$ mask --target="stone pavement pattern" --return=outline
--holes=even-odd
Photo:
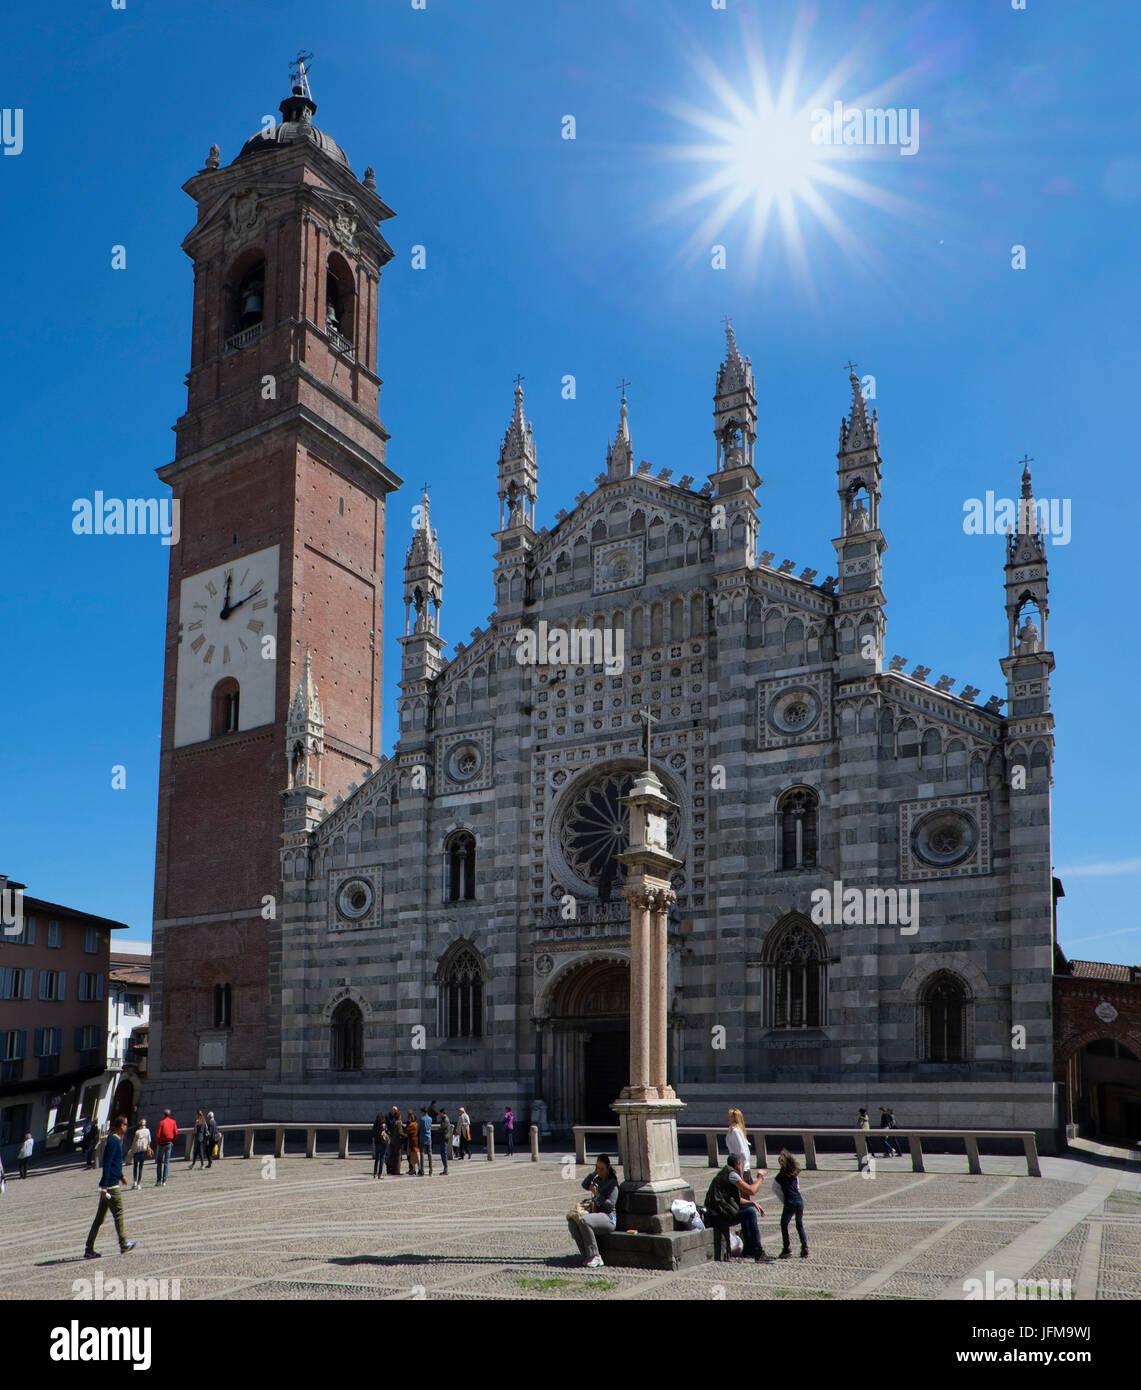
[[[371,1159],[353,1154],[350,1158],[225,1159],[204,1173],[175,1162],[166,1189],[154,1189],[151,1164],[142,1191],[124,1193],[128,1236],[138,1248],[122,1257],[109,1219],[100,1238],[101,1260],[80,1258],[97,1200],[96,1175],[73,1164],[35,1170],[27,1181],[11,1180],[0,1202],[0,1299],[74,1299],[73,1280],[87,1278],[178,1279],[180,1299],[650,1299],[735,1298],[962,1299],[962,1279],[993,1269],[997,1278],[1070,1278],[1076,1298],[1141,1299],[1141,1172],[1066,1159],[1043,1159],[1043,1179],[1026,1178],[1021,1159],[983,1158],[984,1176],[967,1176],[962,1158],[931,1158],[927,1174],[912,1174],[908,1163],[879,1160],[873,1180],[856,1174],[852,1158],[823,1156],[824,1169],[802,1175],[811,1257],[760,1265],[741,1260],[670,1274],[579,1266],[564,1221],[587,1169],[552,1153],[537,1165],[523,1159],[455,1163],[449,1176],[371,1178]],[[769,1254],[779,1251],[779,1205],[766,1199],[762,1233]],[[682,1169],[702,1196],[712,1171],[687,1155]]]

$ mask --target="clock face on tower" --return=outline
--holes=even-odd
[[[273,546],[181,580],[174,747],[273,722],[275,716],[278,564],[278,546]]]

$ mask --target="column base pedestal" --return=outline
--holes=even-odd
[[[599,1236],[599,1250],[605,1263],[625,1267],[674,1270],[710,1260],[713,1255],[713,1232],[676,1229],[670,1206],[677,1199],[694,1201],[693,1187],[681,1176],[677,1140],[676,1116],[684,1106],[673,1094],[671,1088],[627,1088],[612,1107],[620,1119],[619,1151],[624,1173],[616,1206],[616,1230]],[[628,1094],[635,1090],[652,1090],[652,1095],[635,1097]]]

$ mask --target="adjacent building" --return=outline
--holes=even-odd
[[[25,887],[0,875],[0,897],[4,904],[4,924],[0,934],[0,1146],[6,1163],[25,1133],[31,1132],[39,1151],[47,1142],[68,1141],[76,1119],[88,1116],[97,1117],[101,1088],[99,1080],[106,1067],[108,986],[112,932],[127,929],[125,924],[27,895]]]

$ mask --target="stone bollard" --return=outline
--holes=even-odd
[[[488,1121],[485,1125],[485,1129],[487,1149],[487,1161],[493,1161],[495,1156],[495,1135],[493,1122]]]
[[[531,1162],[539,1162],[539,1126],[533,1123],[530,1127],[530,1138]]]

